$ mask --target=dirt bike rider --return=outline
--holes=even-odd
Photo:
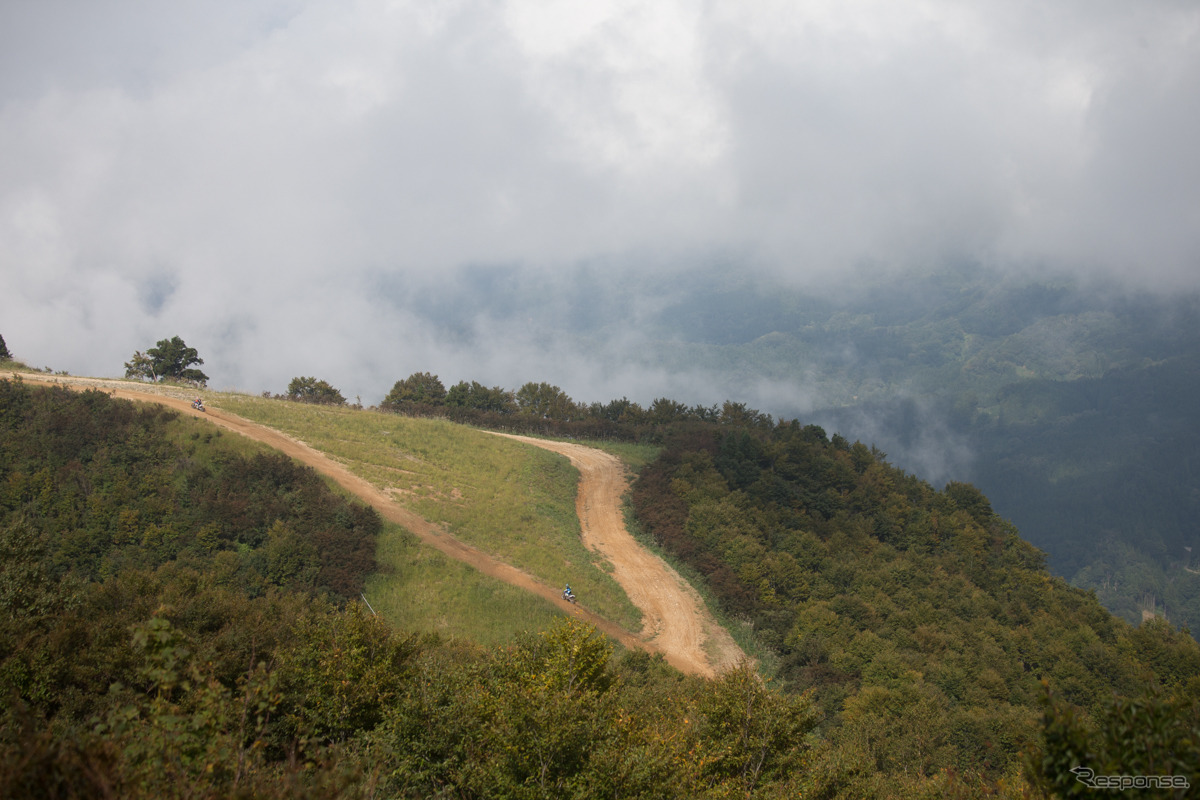
[[[564,599],[568,599],[573,596],[573,592],[568,581],[563,594]]]

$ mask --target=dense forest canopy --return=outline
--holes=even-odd
[[[203,447],[221,436],[220,431],[193,422],[185,435],[176,413],[155,405],[143,406],[115,400],[100,391],[73,392],[61,388],[33,391],[15,381],[0,381],[1,423],[4,427],[3,482],[0,486],[0,524],[20,529],[48,546],[47,559],[56,572],[93,581],[128,568],[150,568],[166,562],[220,563],[242,591],[255,596],[273,587],[329,592],[344,598],[358,595],[364,575],[374,571],[374,538],[381,524],[376,512],[336,499],[314,473],[273,452],[244,455],[222,450],[209,452]]]
[[[994,513],[987,499],[970,484],[951,483],[942,491],[886,463],[879,452],[810,426],[792,423],[751,429],[699,428],[671,439],[662,457],[639,475],[633,494],[634,509],[646,532],[704,578],[727,612],[744,623],[777,662],[777,675],[786,689],[813,692],[829,740],[862,756],[883,772],[981,769],[998,780],[1033,742],[1043,681],[1063,699],[1099,715],[1114,693],[1133,697],[1155,680],[1194,702],[1200,687],[1200,652],[1190,637],[1159,621],[1134,629],[1109,615],[1091,595],[1047,574],[1043,555]],[[1154,675],[1146,669],[1168,651],[1173,666]]]

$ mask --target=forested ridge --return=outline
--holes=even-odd
[[[776,675],[786,692],[811,691],[820,715],[821,744],[861,770],[896,776],[957,770],[995,781],[1019,768],[1023,753],[1037,747],[1049,689],[1052,717],[1072,706],[1093,719],[1107,718],[1115,696],[1140,699],[1150,686],[1167,693],[1180,715],[1167,738],[1193,773],[1200,690],[1200,650],[1190,636],[1157,619],[1135,628],[1109,614],[1093,596],[1046,572],[1044,556],[994,513],[986,497],[970,484],[951,483],[942,491],[890,465],[878,450],[797,422],[737,428],[695,426],[672,437],[662,457],[639,475],[632,494],[635,512],[646,533],[702,576],[730,618],[742,621],[777,660]]]
[[[749,664],[710,682],[681,675],[647,654],[618,652],[592,629],[571,621],[493,649],[388,626],[355,601],[380,524],[374,512],[333,496],[313,473],[280,457],[240,448],[207,425],[152,406],[4,380],[0,385],[0,688],[0,796],[115,797],[864,797],[1021,796],[1027,781],[1066,792],[1077,787],[1072,766],[1186,776],[1196,785],[1200,653],[1194,640],[1157,621],[1133,629],[1043,570],[1042,556],[992,513],[985,497],[964,483],[940,491],[887,465],[881,453],[798,423],[779,424],[732,404],[721,421],[686,418],[652,429],[666,448],[637,481],[633,502],[645,530],[703,575],[729,617],[747,623],[771,656],[759,666],[775,677],[765,683]]]

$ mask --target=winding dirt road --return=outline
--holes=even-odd
[[[560,592],[524,572],[450,536],[445,531],[395,502],[392,498],[335,461],[298,440],[235,415],[211,408],[205,414],[192,409],[186,391],[161,387],[130,388],[129,382],[21,373],[20,378],[29,383],[101,389],[123,399],[162,404],[180,412],[204,418],[221,427],[270,446],[332,478],[338,484],[376,509],[383,517],[407,529],[425,543],[483,573],[540,596],[556,604],[562,611],[589,622],[627,647],[635,647],[662,654],[669,663],[684,672],[709,676],[734,665],[744,654],[712,617],[693,588],[663,561],[641,547],[624,528],[621,499],[626,487],[624,467],[616,457],[581,445],[515,436],[508,437],[559,453],[569,458],[581,474],[577,506],[585,545],[613,563],[613,576],[643,613],[644,629],[637,635],[562,599]]]
[[[744,653],[710,614],[698,594],[673,568],[639,544],[624,526],[622,499],[627,487],[624,466],[618,458],[606,452],[578,444],[505,434],[497,434],[566,456],[581,474],[576,504],[584,545],[613,564],[613,577],[643,614],[642,639],[667,656],[668,660],[681,669],[680,663],[690,665],[686,670],[709,676],[735,665]]]

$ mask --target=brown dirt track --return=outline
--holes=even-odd
[[[573,443],[506,435],[511,438],[567,456],[581,474],[576,504],[585,546],[607,559],[613,566],[613,577],[643,614],[642,640],[651,644],[680,669],[710,676],[735,664],[744,654],[728,634],[709,614],[697,592],[666,563],[640,545],[627,530],[623,522],[622,499],[626,489],[625,469],[619,459],[600,450]]]
[[[211,407],[205,414],[192,409],[187,391],[149,385],[131,390],[129,382],[22,373],[19,377],[26,382],[81,388],[99,388],[123,399],[159,403],[182,413],[202,417],[219,426],[268,445],[326,475],[377,510],[383,517],[404,527],[427,544],[485,574],[545,598],[565,612],[589,622],[624,645],[661,653],[669,663],[684,672],[709,676],[736,663],[744,654],[707,611],[696,592],[668,565],[638,544],[624,527],[621,498],[627,485],[622,462],[607,453],[580,445],[521,437],[509,437],[565,455],[581,474],[577,506],[585,545],[613,563],[613,576],[643,613],[644,630],[637,635],[562,599],[559,590],[459,540],[399,504],[365,480],[311,447],[279,432]]]

